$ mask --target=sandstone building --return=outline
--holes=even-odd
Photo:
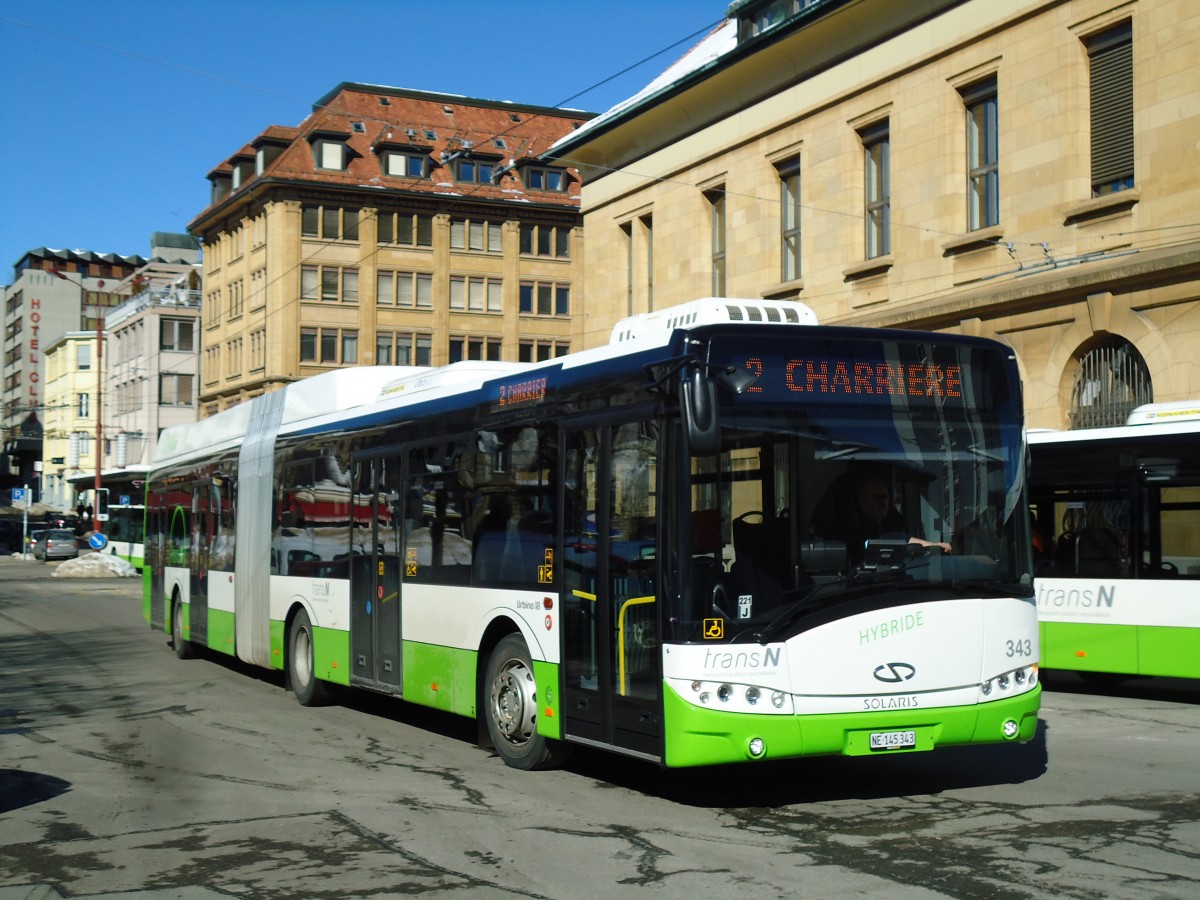
[[[383,364],[439,365],[460,359],[531,360],[550,358],[580,347],[572,325],[581,294],[583,261],[577,172],[539,159],[551,144],[588,120],[587,113],[345,82],[317,101],[310,116],[297,126],[271,126],[211,172],[212,202],[188,227],[204,244],[204,284],[200,400],[204,416],[294,380],[341,366]]]
[[[987,335],[1012,345],[1023,369],[1030,425],[1060,428],[1120,422],[1135,403],[1200,397],[1200,121],[1200,6],[1187,0],[923,0],[739,0],[729,7],[727,21],[643,91],[560,140],[548,158],[580,169],[586,235],[587,345],[601,343],[618,317],[708,295],[792,298],[809,304],[823,323],[877,325]]]

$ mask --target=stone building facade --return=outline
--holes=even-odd
[[[1030,426],[1059,428],[1115,423],[1136,403],[1200,397],[1200,157],[1200,6],[1187,0],[1053,0],[892,2],[887,0],[741,0],[730,5],[726,22],[643,91],[559,141],[548,157],[580,168],[586,234],[587,316],[584,343],[602,343],[617,317],[709,295],[787,298],[808,303],[823,323],[895,327],[987,335],[1012,345],[1021,363]]]

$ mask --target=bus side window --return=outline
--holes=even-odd
[[[1157,554],[1143,552],[1143,577],[1158,578],[1172,578],[1179,577],[1200,579],[1200,485],[1169,485],[1158,488],[1157,502],[1153,507],[1158,516],[1158,531],[1161,542]]]

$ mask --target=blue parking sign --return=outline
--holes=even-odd
[[[11,488],[12,500],[12,504],[15,505],[23,503],[25,498],[25,488]]]

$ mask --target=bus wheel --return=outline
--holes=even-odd
[[[287,646],[287,669],[289,684],[299,703],[304,706],[315,706],[324,705],[330,702],[332,695],[329,687],[315,676],[313,629],[305,611],[301,609],[296,613],[289,630]]]
[[[175,654],[180,660],[193,658],[196,654],[195,649],[191,642],[184,638],[183,604],[176,598],[172,605],[172,642]]]
[[[536,687],[530,654],[522,637],[516,633],[502,638],[489,657],[484,684],[484,713],[490,738],[497,752],[508,766],[524,770],[546,769],[560,765],[566,757],[568,748],[556,741],[545,738],[536,731],[537,704]]]

